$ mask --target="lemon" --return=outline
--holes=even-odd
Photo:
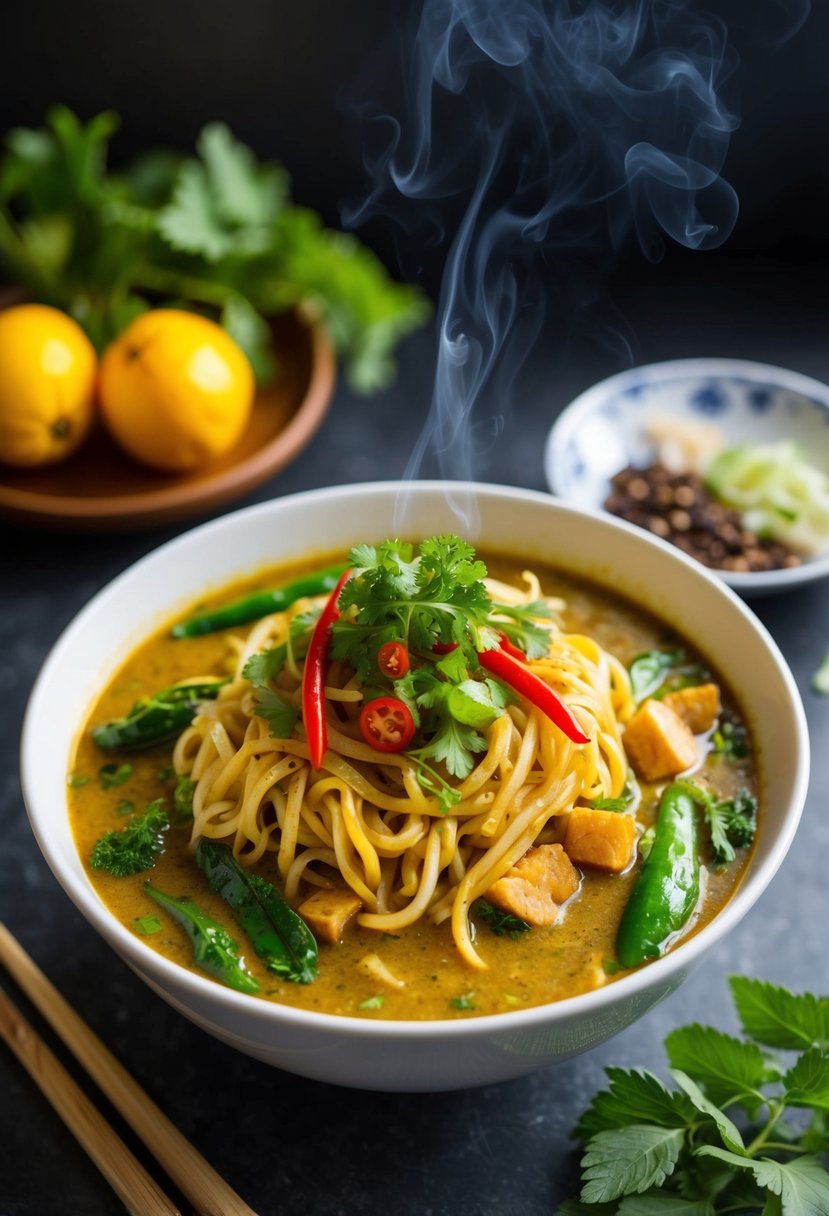
[[[72,453],[85,437],[93,421],[97,358],[92,345],[79,325],[63,312],[45,305],[25,304],[0,312],[0,460],[19,467],[34,467],[60,461]]]
[[[104,421],[118,443],[137,460],[160,470],[179,472],[189,471],[230,449],[242,436],[249,418],[255,390],[253,370],[240,348],[218,324],[191,312],[171,309],[156,309],[137,317],[106,351],[100,366],[99,395]]]

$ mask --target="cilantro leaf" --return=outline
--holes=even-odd
[[[800,1050],[813,1046],[829,1049],[829,997],[817,997],[810,993],[794,994],[783,988],[765,981],[732,975],[729,982],[743,1030],[748,1036],[765,1045],[785,1049]]]
[[[447,714],[442,720],[441,728],[431,741],[413,753],[416,757],[443,762],[451,775],[462,779],[468,776],[474,766],[473,754],[485,751],[487,747],[486,740],[472,728],[463,725]]]
[[[159,211],[156,222],[159,233],[174,249],[200,255],[213,264],[231,252],[234,246],[233,233],[224,224],[204,167],[194,160],[181,165],[171,201]]]
[[[644,1069],[630,1070],[611,1067],[606,1070],[610,1083],[609,1088],[596,1094],[577,1124],[573,1135],[586,1144],[598,1132],[624,1128],[635,1123],[645,1123],[670,1128],[681,1128],[689,1125],[694,1120],[694,1107],[685,1095],[668,1090],[656,1076]]]
[[[671,1069],[671,1075],[698,1111],[712,1120],[726,1148],[737,1153],[744,1153],[745,1145],[740,1131],[729,1117],[712,1102],[705,1095],[696,1083],[685,1073],[678,1069]]]
[[[288,177],[284,170],[274,165],[259,166],[251,150],[235,138],[224,123],[215,122],[207,125],[199,136],[197,148],[205,167],[217,210],[225,222],[241,226],[262,226],[272,221],[286,201],[288,194]]]
[[[492,933],[498,936],[507,936],[514,940],[525,932],[530,931],[532,927],[529,923],[502,909],[494,906],[487,900],[481,898],[476,901],[471,910],[473,920],[481,919],[487,924]]]
[[[738,1168],[750,1171],[757,1185],[773,1195],[780,1197],[781,1203],[777,1208],[767,1207],[766,1212],[779,1211],[784,1216],[824,1216],[829,1208],[829,1176],[818,1158],[813,1156],[802,1156],[790,1162],[780,1162],[767,1157],[756,1159],[740,1156],[714,1146],[703,1145],[697,1151],[700,1155],[713,1156]]]
[[[747,755],[750,749],[748,731],[742,723],[729,719],[725,719],[711,737],[714,754],[721,756],[730,763],[734,763]]]
[[[740,790],[732,799],[718,800],[707,790],[692,780],[685,780],[681,784],[702,808],[709,829],[712,851],[716,862],[727,864],[736,858],[735,847],[747,847],[752,841],[756,831],[758,800],[745,789]]]
[[[617,1216],[715,1216],[715,1210],[709,1199],[690,1199],[679,1196],[667,1195],[664,1191],[658,1190],[640,1195],[624,1197],[616,1210]],[[595,1208],[591,1208],[589,1212],[595,1212]]]
[[[93,847],[88,864],[94,869],[103,869],[117,877],[125,877],[154,867],[156,855],[162,851],[164,834],[169,827],[169,817],[160,799],[149,804],[144,814],[136,818],[123,829],[110,831],[101,836]]]
[[[674,1170],[683,1145],[684,1129],[642,1124],[633,1124],[624,1129],[600,1131],[591,1138],[581,1161],[583,1180],[581,1198],[584,1203],[606,1202],[628,1194],[642,1193],[652,1188],[661,1186]]]
[[[290,737],[298,716],[298,710],[270,688],[260,686],[256,688],[257,704],[256,713],[268,723],[272,735],[279,739],[286,739]]]
[[[177,779],[173,795],[173,804],[176,814],[183,819],[190,819],[193,815],[193,796],[197,782],[185,774],[180,774]]]
[[[787,1089],[785,1097],[788,1105],[809,1107],[829,1111],[829,1057],[819,1047],[811,1047],[801,1055],[795,1064],[783,1077],[783,1082]]]
[[[760,1089],[774,1074],[760,1048],[755,1044],[737,1039],[714,1028],[696,1023],[673,1030],[664,1040],[671,1068],[680,1070],[701,1083],[707,1096],[721,1107],[724,1103],[739,1102],[750,1112],[755,1112],[764,1101]]]

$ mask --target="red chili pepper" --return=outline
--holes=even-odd
[[[377,660],[378,667],[382,674],[393,680],[399,679],[405,676],[410,668],[410,662],[408,650],[402,642],[393,640],[382,645],[378,651]]]
[[[432,646],[432,651],[437,654],[442,655],[449,653],[458,648],[458,642],[437,642]]]
[[[530,670],[526,663],[518,660],[504,648],[478,652],[478,659],[483,667],[502,680],[543,712],[573,742],[583,744],[589,742],[589,738],[581,730],[570,709],[563,700],[553,689]]]
[[[512,643],[506,634],[502,632],[499,635],[500,645],[501,649],[523,663],[527,663],[527,657],[524,651]]]
[[[327,726],[324,701],[324,686],[331,627],[339,616],[337,604],[341,590],[353,571],[346,569],[328,599],[314,628],[304,666],[302,684],[302,706],[303,720],[307,737],[312,767],[317,771],[321,768],[327,745]]]
[[[415,731],[414,719],[408,706],[398,698],[390,697],[380,697],[368,702],[362,709],[359,720],[361,731],[367,743],[377,751],[391,753],[403,751],[412,741]]]

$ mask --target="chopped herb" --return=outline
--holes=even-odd
[[[827,651],[821,664],[813,675],[811,685],[814,692],[823,695],[829,695],[829,651]]]
[[[385,1000],[385,996],[381,994],[378,994],[359,1003],[358,1009],[363,1010],[379,1010],[384,1006]]]
[[[117,803],[116,810],[117,814],[124,816],[133,814],[135,810],[135,804],[132,800],[122,799]]]
[[[381,936],[381,940],[400,940],[401,935],[388,932],[384,931]]]
[[[602,963],[602,968],[606,975],[611,976],[617,974],[624,969],[620,963],[616,960],[610,959],[604,959]]]
[[[133,775],[133,768],[131,764],[125,763],[118,765],[113,762],[102,766],[99,770],[98,776],[101,787],[106,790],[117,787],[125,783]]]
[[[137,930],[143,935],[150,936],[160,931],[162,927],[159,917],[154,914],[149,914],[145,916],[134,920],[134,924]]]
[[[392,281],[377,256],[353,235],[327,229],[314,211],[291,202],[289,176],[277,162],[262,162],[221,123],[212,121],[199,133],[194,155],[185,157],[167,147],[146,154],[116,172],[105,165],[109,141],[119,122],[116,114],[105,111],[85,123],[63,105],[49,109],[42,129],[15,129],[7,135],[0,163],[1,200],[0,259],[33,296],[78,317],[98,350],[104,347],[149,303],[208,311],[243,349],[259,381],[269,380],[276,371],[270,317],[309,305],[348,362],[348,380],[361,393],[386,387],[394,375],[393,349],[402,337],[427,319],[430,306],[418,288]]]
[[[573,1133],[583,1146],[581,1194],[558,1208],[557,1216],[682,1216],[709,1216],[727,1212],[777,1216],[818,1216],[829,1211],[829,1176],[823,1162],[829,1151],[829,1129],[826,1114],[829,1097],[829,998],[793,994],[772,984],[737,976],[730,981],[744,1037],[739,1039],[709,1026],[691,1025],[670,1032],[665,1042],[675,1088],[669,1088],[645,1069],[607,1068],[609,1087],[595,1095]],[[801,1053],[792,1061],[769,1055],[768,1046]],[[798,1113],[798,1121],[786,1121],[788,1112]]]
[[[685,659],[685,652],[681,649],[670,651],[647,651],[636,656],[629,667],[632,695],[637,702],[643,701],[657,692],[664,682],[667,674]]]
[[[711,739],[714,753],[732,763],[745,757],[749,751],[749,741],[747,728],[740,723],[727,718],[712,735]]]
[[[503,999],[508,1005],[515,1006],[522,1004],[521,998],[514,994],[510,993],[503,993]]]
[[[450,1000],[451,1007],[462,1011],[468,1011],[475,1010],[476,1006],[474,1002],[476,995],[475,991],[470,991]]]
[[[193,796],[197,783],[187,775],[182,774],[178,776],[173,796],[174,811],[179,818],[190,819],[193,815]]]
[[[90,857],[90,866],[95,869],[103,869],[117,877],[128,876],[154,867],[156,855],[162,851],[164,833],[169,826],[169,819],[160,799],[149,804],[143,815],[135,819],[123,829],[107,832],[94,844]]]
[[[478,899],[471,910],[472,917],[482,919],[496,936],[507,936],[514,940],[531,929],[530,924],[512,914],[496,907],[484,899]]]
[[[90,780],[88,776],[80,774],[72,774],[67,778],[67,782],[70,788],[77,789],[81,788],[87,784]]]
[[[707,790],[694,781],[686,780],[680,783],[702,807],[709,830],[712,849],[716,862],[726,864],[734,860],[736,855],[735,848],[746,847],[752,843],[756,830],[758,804],[756,798],[745,789],[740,790],[732,799],[718,800]]]
[[[514,698],[500,681],[483,677],[478,653],[498,647],[500,633],[531,658],[547,652],[550,634],[543,621],[551,614],[543,602],[516,609],[492,603],[484,581],[487,571],[471,545],[452,534],[427,538],[416,548],[397,539],[355,547],[348,556],[354,575],[346,584],[339,599],[340,617],[332,629],[332,658],[348,662],[364,683],[373,686],[377,680],[377,652],[388,641],[399,641],[418,662],[406,675],[388,686],[409,707],[423,743],[407,752],[417,765],[420,785],[438,799],[445,814],[457,802],[457,792],[445,777],[464,779],[473,769],[476,756],[488,746],[482,733]]]
[[[633,774],[629,772],[621,795],[617,797],[599,798],[592,801],[589,805],[594,809],[617,812],[624,812],[630,810],[639,802],[641,795],[640,788]]]
[[[172,764],[168,764],[157,771],[156,776],[158,780],[165,781],[173,777],[174,771]]]

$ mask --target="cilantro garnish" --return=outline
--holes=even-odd
[[[133,775],[133,766],[128,763],[117,764],[109,763],[100,767],[98,776],[101,787],[106,790],[117,787],[125,783]]]
[[[89,863],[92,868],[105,870],[117,877],[128,876],[154,867],[156,855],[163,850],[163,836],[169,825],[169,816],[159,799],[149,804],[144,814],[136,818],[124,828],[107,832],[93,846]]]
[[[690,779],[681,783],[702,808],[709,829],[711,845],[715,861],[726,864],[734,860],[736,848],[746,847],[752,843],[756,831],[757,813],[758,807],[756,798],[743,788],[732,799],[718,800],[706,789]]]
[[[507,936],[511,939],[515,939],[532,928],[530,924],[512,914],[494,906],[488,900],[480,899],[475,902],[471,910],[472,919],[482,919],[496,936]]]
[[[450,1004],[452,1008],[462,1011],[472,1011],[476,1009],[475,1000],[476,994],[473,990],[450,1000]]]
[[[711,737],[714,753],[733,763],[745,757],[749,751],[749,741],[747,728],[740,723],[729,719],[725,719]]]
[[[556,1216],[709,1216],[726,1212],[788,1216],[812,1216],[829,1211],[829,1176],[823,1162],[829,1151],[829,997],[793,994],[770,983],[736,976],[729,981],[744,1035],[742,1039],[696,1023],[670,1032],[665,1043],[675,1088],[668,1088],[655,1075],[642,1069],[607,1068],[609,1087],[596,1095],[573,1133],[583,1146],[581,1196],[560,1206]],[[800,1053],[792,1060],[770,1055],[769,1047]]]
[[[193,815],[193,796],[197,782],[185,774],[180,774],[177,779],[173,797],[173,804],[177,817],[184,819],[190,819]]]
[[[382,994],[377,994],[363,1001],[358,1004],[358,1009],[363,1010],[378,1010],[382,1008],[385,1002],[385,996]]]
[[[416,661],[405,677],[389,683],[389,690],[409,707],[419,731],[419,743],[408,752],[417,763],[420,785],[436,796],[447,813],[458,797],[445,775],[461,780],[473,770],[476,756],[487,749],[483,733],[515,698],[510,689],[497,680],[483,677],[477,653],[497,647],[501,633],[531,658],[549,652],[550,631],[542,622],[550,615],[544,603],[515,607],[493,603],[484,582],[488,570],[470,545],[455,535],[426,538],[417,548],[399,540],[355,547],[348,557],[354,573],[345,586],[339,600],[340,617],[332,631],[331,657],[349,663],[368,687],[378,684],[377,652],[388,641],[400,641]]]
[[[391,281],[379,259],[353,235],[326,229],[318,215],[291,202],[289,177],[279,164],[260,162],[222,123],[207,124],[198,137],[195,156],[185,157],[167,148],[149,152],[117,173],[106,168],[107,148],[119,119],[113,112],[100,113],[85,124],[63,105],[47,112],[45,126],[35,131],[17,127],[6,135],[0,161],[0,258],[31,294],[76,316],[100,350],[149,305],[189,307],[212,314],[246,353],[260,383],[272,378],[275,368],[270,317],[309,304],[339,351],[347,358],[350,383],[360,392],[371,392],[388,384],[394,375],[393,350],[398,341],[427,318],[430,306],[417,288]]]

